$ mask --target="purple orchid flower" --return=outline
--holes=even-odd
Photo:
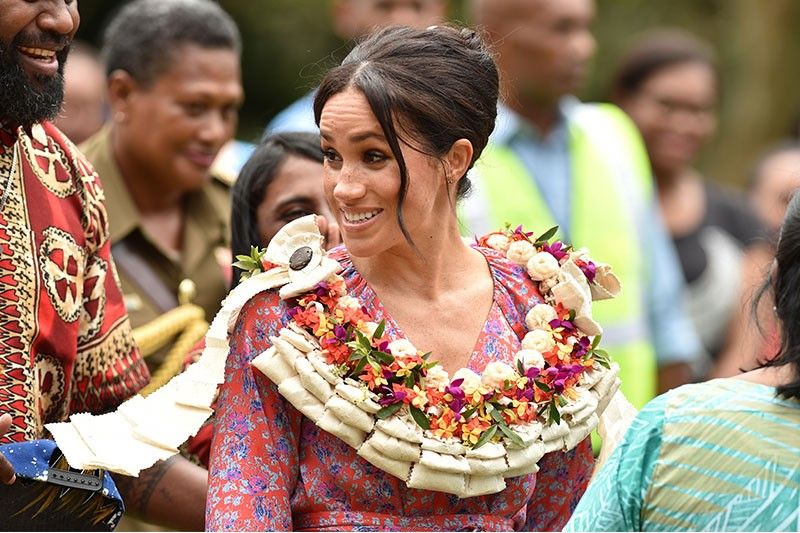
[[[321,281],[313,289],[316,295],[320,297],[324,296],[328,294],[329,288],[329,286],[327,282],[323,281]]]
[[[596,274],[596,265],[591,261],[581,262],[578,266],[585,276],[589,283],[591,283],[594,281]]]
[[[570,320],[557,319],[559,318],[551,320],[548,324],[554,329],[561,327],[565,329],[570,330],[574,329],[574,325]]]
[[[341,342],[347,342],[347,332],[346,328],[345,328],[340,325],[335,325],[333,332],[335,337]]]
[[[301,310],[299,306],[294,306],[287,311],[287,313],[290,318],[294,318]]]
[[[582,357],[588,353],[591,344],[588,337],[583,337],[573,345],[573,350],[571,355],[574,357]]]
[[[566,257],[567,253],[562,242],[560,241],[556,241],[551,244],[544,244],[542,249],[547,252],[554,256],[559,262],[565,257]]]
[[[525,232],[522,225],[520,225],[512,232],[515,234],[523,237],[527,240],[531,240],[529,238],[533,236],[533,232]]]
[[[517,389],[515,395],[517,399],[524,399],[528,401],[533,401],[534,397],[534,392],[533,388],[527,388],[523,389]]]
[[[540,369],[535,367],[529,367],[526,371],[525,375],[529,380],[533,380],[538,377],[540,373]]]

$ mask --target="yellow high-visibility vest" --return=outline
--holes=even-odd
[[[570,116],[568,131],[571,171],[571,188],[570,239],[574,248],[587,247],[594,260],[610,264],[623,284],[621,295],[614,299],[593,303],[593,315],[605,330],[601,345],[620,366],[621,389],[632,404],[639,408],[656,395],[657,362],[650,336],[645,304],[646,272],[637,225],[642,219],[636,211],[649,208],[652,203],[652,181],[647,156],[637,131],[625,114],[615,106],[582,104]],[[508,147],[490,144],[477,164],[477,185],[493,225],[499,229],[507,222],[538,234],[556,225],[553,217],[534,180],[516,154]]]

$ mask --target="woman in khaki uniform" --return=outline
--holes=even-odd
[[[111,238],[128,311],[134,327],[145,324],[178,305],[178,287],[184,278],[193,281],[198,290],[193,302],[204,308],[206,320],[211,320],[227,290],[226,275],[218,259],[228,247],[229,186],[212,178],[209,170],[220,148],[233,137],[243,94],[240,78],[240,37],[234,22],[218,7],[196,2],[175,2],[169,9],[158,8],[159,2],[137,2],[121,12],[106,32],[102,55],[106,62],[112,122],[83,145],[84,152],[102,177],[106,191]],[[164,350],[147,359],[152,372],[160,365]]]
[[[240,36],[234,21],[214,2],[207,0],[136,0],[126,5],[114,18],[105,32],[102,54],[105,60],[112,122],[84,144],[83,150],[106,184],[106,199],[112,249],[133,327],[145,325],[178,305],[179,284],[186,279],[193,281],[198,291],[192,301],[203,308],[206,321],[213,317],[227,291],[227,277],[217,256],[228,247],[229,188],[211,177],[210,168],[222,146],[233,137],[243,96],[240,73]],[[178,456],[162,466],[142,491],[129,491],[124,479],[118,481],[127,509],[137,513],[150,508],[151,494],[173,490],[180,495],[172,509],[165,510],[163,524],[195,530],[202,530],[208,472]],[[156,378],[163,354],[170,350],[168,345],[148,358],[148,365]],[[129,522],[120,529],[144,529],[146,525]],[[189,476],[174,484],[178,470]]]

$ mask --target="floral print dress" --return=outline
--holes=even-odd
[[[498,494],[462,499],[447,493],[410,489],[399,479],[371,465],[340,439],[323,431],[284,400],[271,380],[250,366],[250,361],[270,346],[269,336],[274,335],[288,322],[287,308],[274,290],[257,295],[242,309],[232,338],[225,379],[217,405],[216,432],[212,446],[206,524],[207,530],[560,530],[567,521],[587,486],[594,465],[589,439],[570,452],[555,452],[542,457],[539,473],[507,479],[507,488]],[[494,280],[494,296],[492,306],[467,366],[479,373],[492,361],[500,360],[510,364],[525,332],[524,318],[527,310],[541,300],[535,285],[520,268],[490,249],[476,248],[485,256]],[[404,337],[397,325],[386,312],[373,290],[355,269],[344,247],[335,249],[333,257],[341,263],[349,294],[359,299],[375,321],[386,320],[386,332],[394,339]]]

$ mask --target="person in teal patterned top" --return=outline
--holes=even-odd
[[[683,386],[658,397],[645,406],[632,423],[623,440],[593,480],[564,531],[666,531],[689,530],[718,531],[800,531],[800,195],[796,195],[788,207],[770,277],[760,295],[773,294],[776,314],[782,326],[781,345],[777,356],[760,368],[736,377]]]

